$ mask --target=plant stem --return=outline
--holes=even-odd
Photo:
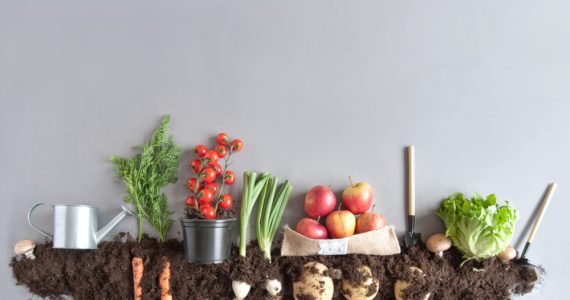
[[[224,166],[221,176],[222,176],[222,182],[220,186],[220,191],[219,189],[218,193],[214,199],[216,199],[215,207],[214,208],[217,213],[218,206],[220,201],[220,197],[222,193],[223,189],[225,185],[224,175],[229,165],[228,163],[230,158],[233,153],[230,146],[230,150],[225,159]]]

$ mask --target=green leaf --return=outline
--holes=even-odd
[[[492,194],[484,198],[480,194],[475,194],[469,199],[465,199],[461,193],[457,193],[450,196],[442,202],[436,214],[445,223],[446,229],[446,235],[452,239],[454,245],[463,252],[467,258],[473,258],[477,259],[488,258],[496,255],[507,247],[510,242],[515,229],[515,225],[518,218],[518,211],[507,202],[501,206],[497,205],[496,196]]]
[[[170,117],[166,115],[162,120],[160,125],[153,133],[148,143],[135,148],[142,152],[129,159],[122,158],[115,155],[111,156],[109,160],[114,164],[117,176],[122,178],[127,187],[128,195],[124,198],[125,202],[133,204],[135,208],[135,213],[138,217],[139,229],[139,242],[142,234],[141,217],[145,217],[159,234],[160,238],[164,241],[168,230],[173,221],[169,219],[172,213],[168,211],[167,198],[160,190],[168,183],[175,183],[177,179],[176,174],[180,160],[181,148],[174,143],[173,137],[168,134]]]

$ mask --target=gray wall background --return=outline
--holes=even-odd
[[[205,1],[0,1],[0,191],[4,206],[1,210],[0,280],[4,298],[25,299],[32,297],[25,288],[15,286],[8,264],[15,241],[26,238],[43,239],[26,224],[26,211],[36,202],[92,204],[101,207],[101,222],[107,222],[118,212],[125,190],[113,177],[110,154],[133,155],[132,146],[143,143],[165,113],[170,113],[175,140],[188,150],[223,130],[246,141],[244,151],[236,156],[235,169],[239,175],[244,170],[268,171],[292,181],[295,191],[284,221],[293,225],[301,216],[304,193],[315,184],[330,184],[338,193],[347,185],[347,176],[371,183],[377,192],[376,211],[387,216],[400,233],[404,233],[404,147],[412,142],[417,148],[417,197],[418,225],[424,236],[443,229],[434,212],[440,200],[454,192],[497,193],[500,199],[509,199],[520,211],[520,219],[513,243],[519,246],[529,231],[527,225],[549,182],[558,181],[559,187],[529,255],[532,261],[548,269],[543,288],[524,299],[559,299],[565,294],[570,264],[566,222],[569,206],[570,97],[570,4],[566,1]],[[185,193],[182,183],[166,188],[175,219],[182,215]],[[136,230],[134,220],[128,220],[113,232]],[[48,211],[38,214],[38,222],[48,224]],[[169,236],[180,237],[179,224],[174,225]],[[183,182],[190,173],[181,166],[179,174]],[[233,188],[234,197],[239,197],[239,188]]]

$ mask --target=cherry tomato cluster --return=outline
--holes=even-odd
[[[216,138],[217,145],[211,149],[206,146],[201,144],[196,146],[194,152],[195,157],[190,163],[190,168],[194,174],[187,182],[187,186],[190,194],[186,199],[186,205],[200,213],[206,219],[215,219],[217,214],[218,209],[228,209],[232,207],[232,199],[231,195],[222,193],[224,185],[231,185],[235,183],[236,177],[234,172],[227,169],[231,155],[242,150],[243,146],[242,140],[238,139],[230,140],[227,134],[223,133],[219,133]],[[223,169],[220,164],[222,157],[224,165]]]

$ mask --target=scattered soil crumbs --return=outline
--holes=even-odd
[[[162,266],[161,257],[167,255],[171,264],[171,289],[174,299],[234,299],[231,283],[233,279],[244,281],[252,285],[248,299],[270,299],[264,287],[267,279],[276,278],[283,282],[283,299],[293,299],[292,283],[299,279],[305,262],[319,261],[329,268],[329,272],[342,271],[343,276],[353,282],[366,279],[355,270],[360,264],[369,266],[374,277],[379,279],[380,287],[376,299],[394,299],[393,286],[397,279],[406,280],[412,284],[403,292],[406,299],[418,299],[427,292],[431,293],[430,299],[510,299],[513,294],[525,294],[531,291],[538,279],[537,271],[531,267],[522,266],[517,260],[506,265],[495,258],[478,262],[469,260],[461,267],[462,258],[460,253],[453,248],[445,252],[443,258],[436,258],[421,245],[405,250],[399,255],[385,256],[348,255],[342,256],[282,257],[275,250],[272,263],[266,262],[256,244],[252,244],[248,249],[246,258],[239,257],[237,248],[232,249],[232,259],[224,263],[207,265],[188,263],[184,257],[182,241],[170,240],[164,243],[145,236],[141,243],[124,234],[117,237],[115,241],[101,243],[98,250],[69,250],[53,249],[51,244],[39,244],[35,250],[36,260],[14,257],[10,264],[18,284],[26,285],[31,292],[45,298],[56,299],[69,295],[76,299],[133,299],[131,260],[135,256],[143,257],[144,264],[144,274],[141,282],[144,299],[160,299],[159,278]],[[340,293],[340,278],[331,275],[334,279],[335,290],[334,299],[344,299]],[[422,269],[424,276],[414,275],[409,269],[410,265]]]

